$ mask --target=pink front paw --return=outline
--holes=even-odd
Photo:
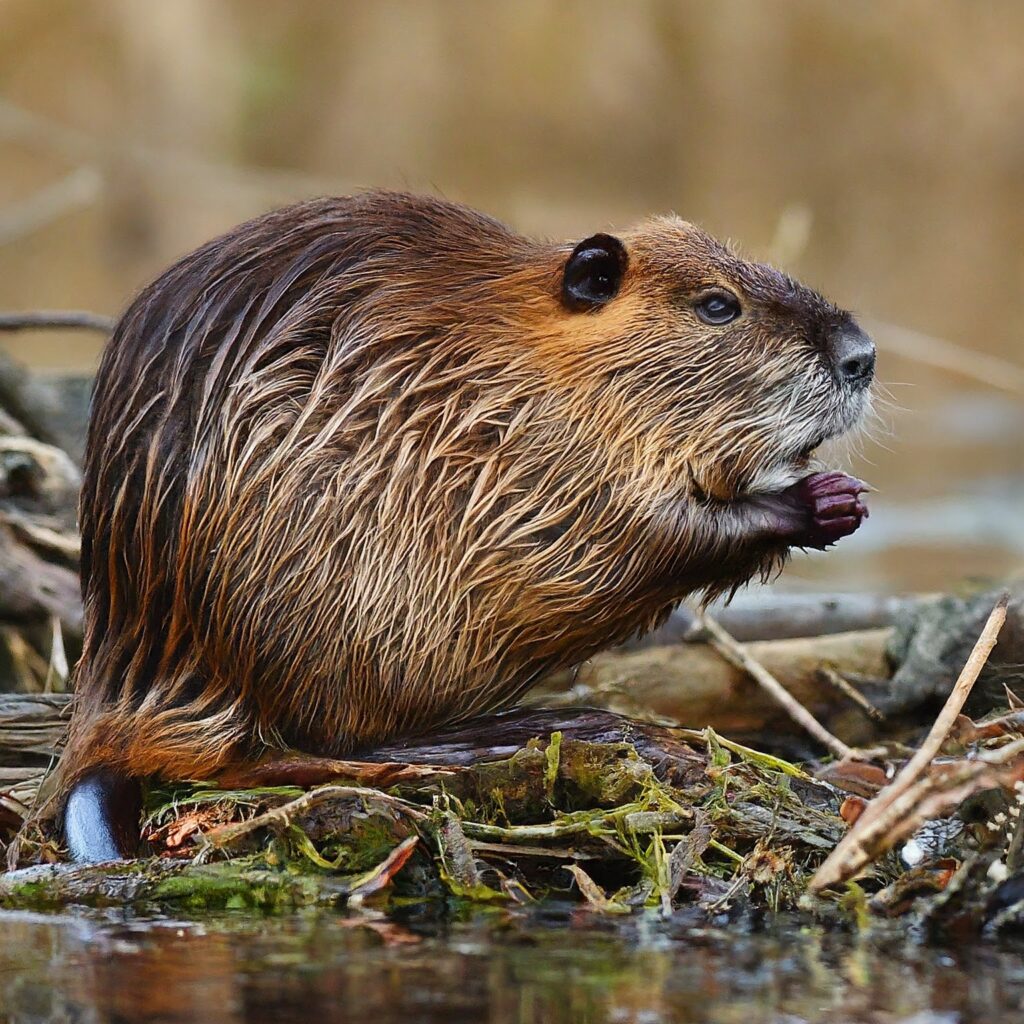
[[[860,499],[860,495],[869,489],[865,483],[840,472],[825,472],[811,475],[793,485],[787,491],[804,509],[807,517],[804,527],[794,535],[792,542],[795,546],[823,549],[856,531],[869,514],[867,507]]]

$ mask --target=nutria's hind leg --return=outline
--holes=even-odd
[[[67,799],[63,816],[64,836],[72,861],[80,863],[98,862],[125,859],[137,856],[140,837],[141,791],[138,781],[103,768],[91,771],[74,784]]]
[[[534,739],[546,740],[556,731],[565,739],[600,744],[631,744],[642,758],[658,766],[670,760],[693,767],[702,777],[706,764],[705,756],[691,748],[679,729],[637,721],[616,713],[599,709],[582,707],[561,709],[519,708],[475,719],[397,744],[378,748],[365,756],[371,761],[405,762],[457,767],[510,757]]]
[[[271,751],[261,757],[250,760],[240,760],[217,772],[213,778],[220,787],[228,789],[242,789],[277,786],[294,786],[307,788],[331,782],[341,778],[359,777],[363,774],[360,770],[366,767],[362,762],[342,760],[294,751]]]

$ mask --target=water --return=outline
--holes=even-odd
[[[462,916],[406,911],[389,918],[373,913],[322,913],[267,919],[225,916],[195,921],[104,916],[0,915],[0,1020],[28,1024],[35,1021],[286,1022],[350,1022],[448,1024],[659,1024],[671,1022],[814,1024],[956,1024],[1024,1021],[1024,947],[965,944],[948,948],[916,946],[898,932],[869,940],[781,919],[766,930],[724,920],[711,928],[681,912],[668,922],[648,916],[611,921],[572,907],[554,906],[542,911],[493,911]]]

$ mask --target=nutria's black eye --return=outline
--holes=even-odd
[[[616,238],[606,234],[596,234],[579,243],[567,259],[563,272],[562,289],[562,302],[569,310],[584,311],[596,309],[613,299],[618,292],[628,263],[628,258],[624,245]]]
[[[704,323],[714,326],[724,325],[738,318],[741,313],[741,307],[737,298],[730,293],[722,291],[705,295],[698,300],[694,307],[696,314]]]

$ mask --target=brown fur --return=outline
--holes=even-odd
[[[270,747],[337,755],[507,706],[541,675],[654,626],[685,594],[722,592],[780,564],[787,545],[756,523],[756,498],[802,476],[811,442],[849,427],[861,409],[834,381],[822,357],[822,333],[848,316],[771,268],[745,262],[693,226],[674,218],[652,220],[621,236],[630,257],[621,292],[604,309],[572,313],[559,302],[561,271],[572,246],[534,242],[481,215],[438,199],[371,192],[357,197],[313,201],[255,219],[184,258],[136,298],[117,327],[97,377],[81,504],[86,632],[65,774],[68,781],[101,764],[134,775],[200,778]],[[745,316],[731,328],[708,328],[693,313],[691,298],[717,282],[742,296]]]

